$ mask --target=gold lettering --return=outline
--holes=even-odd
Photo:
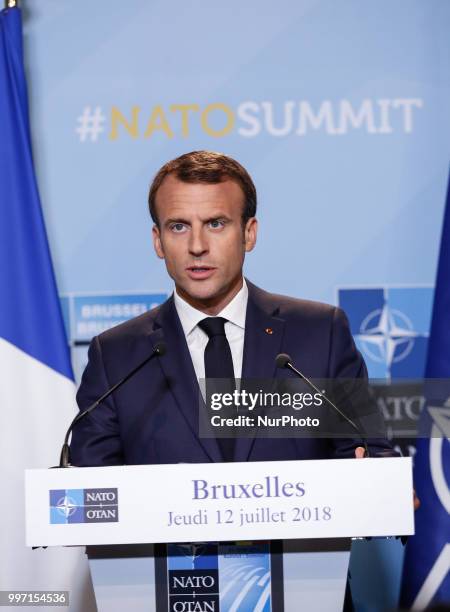
[[[174,135],[172,130],[168,122],[161,104],[154,107],[148,123],[147,128],[144,134],[144,138],[148,138],[152,135],[155,130],[161,130],[165,132],[168,138],[172,138]]]
[[[189,117],[188,115],[189,111],[198,112],[199,110],[199,104],[174,104],[170,106],[170,112],[174,112],[181,111],[182,127],[182,136],[186,138],[189,134]]]
[[[118,137],[118,125],[119,123],[123,125],[132,138],[138,138],[138,117],[140,110],[140,106],[132,106],[132,120],[131,125],[121,112],[118,107],[113,106],[111,110],[111,131],[109,135],[109,139],[116,140]]]
[[[221,137],[229,133],[233,129],[235,122],[235,116],[233,110],[228,106],[222,103],[215,103],[207,105],[201,114],[201,125],[203,130],[209,135],[216,138]],[[208,117],[211,112],[220,110],[225,113],[227,118],[227,122],[225,126],[220,130],[215,130],[210,127],[208,121]]]

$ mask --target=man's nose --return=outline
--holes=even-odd
[[[208,248],[207,239],[203,232],[203,228],[198,228],[192,227],[190,234],[189,247],[189,252],[193,255],[197,257],[201,256],[208,252]]]

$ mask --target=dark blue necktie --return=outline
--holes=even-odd
[[[225,334],[225,327],[226,319],[219,317],[208,317],[199,322],[198,326],[208,335],[208,342],[205,349],[204,355],[206,386],[206,399],[209,404],[211,393],[219,391],[222,393],[232,393],[235,388],[235,381],[233,364],[231,350]],[[218,442],[225,461],[232,461],[234,457],[234,438],[218,438]],[[225,379],[216,384],[213,382],[208,382],[208,379]]]

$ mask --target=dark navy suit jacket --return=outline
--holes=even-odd
[[[80,409],[84,410],[109,388],[149,355],[156,344],[163,340],[167,347],[166,354],[151,361],[113,395],[77,424],[73,432],[71,452],[73,466],[92,466],[122,464],[149,464],[191,462],[219,462],[223,460],[217,440],[213,438],[200,438],[198,434],[199,387],[181,324],[172,297],[162,305],[140,316],[103,333],[93,339],[89,351],[89,363],[83,375],[77,398]],[[367,376],[364,361],[355,347],[344,312],[333,306],[271,294],[247,282],[249,290],[243,356],[242,378],[267,379],[286,375],[286,371],[276,370],[275,359],[278,353],[288,353],[306,376],[314,378],[358,378]],[[345,439],[266,439],[256,437],[236,439],[235,461],[315,459],[331,457],[352,457],[360,441]],[[371,452],[396,455],[387,441],[379,439],[371,443]]]

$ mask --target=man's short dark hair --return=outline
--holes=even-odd
[[[174,175],[178,180],[188,183],[197,183],[216,184],[228,179],[236,182],[242,189],[244,196],[244,204],[242,214],[243,225],[256,214],[257,202],[256,188],[249,174],[241,164],[232,158],[224,154],[207,151],[192,151],[164,164],[154,178],[150,188],[148,202],[151,217],[155,224],[159,226],[156,208],[156,195],[164,179],[169,175]]]

